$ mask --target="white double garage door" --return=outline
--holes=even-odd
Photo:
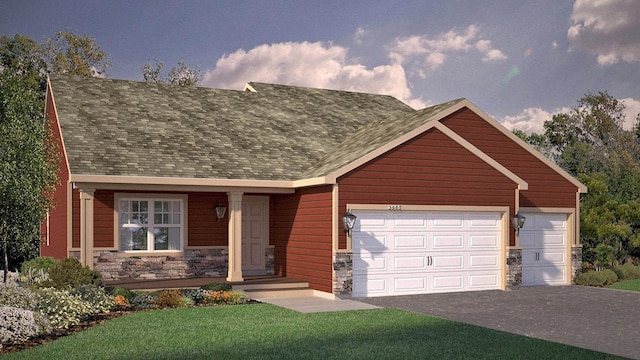
[[[506,249],[503,239],[503,227],[508,225],[502,219],[502,214],[494,212],[446,212],[412,211],[402,212],[380,211],[353,211],[357,218],[352,237],[354,257],[353,270],[353,297],[367,297],[449,292],[501,289],[501,275],[506,265],[506,256],[502,249]],[[538,244],[523,252],[523,279],[528,281],[527,285],[539,285],[541,279],[548,279],[551,272],[534,259],[546,259],[545,246]],[[553,224],[542,215],[530,216],[534,219],[521,234],[532,241],[546,235],[548,230],[536,228],[536,222],[539,226]],[[563,275],[556,271],[552,282],[564,282]],[[531,264],[525,265],[525,256],[532,258]],[[555,269],[565,267],[554,264]],[[562,242],[566,241],[566,236],[562,235]],[[528,266],[527,276],[524,269]],[[550,237],[556,242],[557,237]],[[563,220],[562,227],[567,226]]]

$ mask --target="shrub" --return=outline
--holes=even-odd
[[[134,296],[128,300],[132,307],[139,309],[149,309],[157,307],[155,303],[156,298],[150,294],[145,292],[143,293],[134,292]]]
[[[35,290],[36,306],[36,310],[44,315],[50,322],[52,326],[57,327],[68,328],[79,323],[95,312],[93,307],[87,302],[81,299],[80,296],[70,294],[68,290],[64,290],[52,288],[42,288]]]
[[[640,279],[640,266],[635,265],[631,263],[626,263],[622,265],[615,266],[613,270],[614,270],[618,276],[619,280],[629,280]]]
[[[217,291],[230,291],[232,290],[232,286],[230,284],[226,283],[217,282],[213,282],[201,286],[200,289],[206,290]]]
[[[92,314],[103,313],[109,312],[114,306],[114,302],[112,297],[107,294],[103,288],[92,285],[86,284],[77,287],[70,290],[70,295],[75,295],[79,297],[84,301],[88,303],[92,310]]]
[[[131,306],[127,298],[123,295],[115,295],[113,298],[114,305],[117,307],[123,307],[127,308],[127,307]]]
[[[31,290],[23,287],[15,286],[4,286],[0,285],[0,306],[7,307],[12,307],[25,309],[32,310],[35,308],[36,302],[34,295]]]
[[[157,307],[162,308],[168,308],[185,307],[189,302],[193,305],[193,301],[183,296],[181,290],[161,290],[156,296],[154,303]]]
[[[615,272],[609,269],[606,269],[601,271],[591,271],[582,273],[577,277],[576,282],[577,285],[595,286],[599,286],[599,287],[615,283],[618,278]]]
[[[31,269],[37,269],[42,270],[46,272],[52,267],[60,261],[51,257],[37,257],[37,258],[24,262],[21,267],[21,273],[25,273]]]
[[[67,258],[57,262],[56,264],[49,269],[49,281],[44,282],[42,286],[53,287],[58,289],[71,288],[86,284],[92,284],[98,286],[102,285],[102,275],[97,271],[89,269],[87,266],[82,266],[78,260],[74,258]]]
[[[50,279],[47,270],[39,268],[33,267],[28,267],[20,274],[19,281],[22,285],[29,287],[37,287],[41,286]]]
[[[182,292],[183,296],[188,298],[192,300],[194,304],[202,304],[204,299],[205,294],[209,293],[210,291],[211,290],[197,289],[183,289]]]
[[[8,306],[4,306],[0,308],[0,343],[6,343],[25,340],[44,333],[48,333],[51,329],[49,322],[43,315],[26,309]]]
[[[107,294],[114,296],[123,296],[125,299],[130,300],[134,297],[135,297],[135,293],[132,291],[128,289],[120,287],[105,287],[105,290]]]
[[[215,304],[243,304],[246,300],[246,295],[244,292],[234,291],[212,291],[204,294],[202,304],[210,305]]]

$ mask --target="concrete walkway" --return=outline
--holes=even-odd
[[[528,287],[510,291],[481,291],[457,293],[400,296],[360,299],[365,302],[382,307],[397,308],[431,315],[451,320],[593,350],[640,360],[640,292],[636,292],[578,286],[543,286],[541,287]]]
[[[309,296],[286,297],[276,297],[252,298],[252,299],[265,303],[271,304],[303,313],[327,312],[357,310],[376,309],[380,307],[374,305],[352,300],[332,299],[327,297],[308,295]]]

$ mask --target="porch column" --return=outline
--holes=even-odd
[[[93,269],[93,255],[94,233],[94,189],[79,189],[80,197],[80,260],[81,264],[87,266],[91,269]]]
[[[242,198],[243,192],[228,192],[229,208],[228,241],[228,272],[227,281],[232,282],[236,282],[243,281],[242,272]]]

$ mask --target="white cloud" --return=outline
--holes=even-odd
[[[361,27],[357,27],[352,37],[353,37],[354,44],[355,43],[359,45],[363,43],[364,39],[368,34],[368,31]]]
[[[627,130],[631,130],[635,124],[636,118],[640,113],[640,101],[632,98],[625,98],[620,100],[625,104],[625,112],[624,110],[625,117],[625,121],[623,125],[623,129]]]
[[[507,129],[512,130],[516,129],[523,131],[528,134],[535,133],[543,133],[544,131],[543,125],[545,121],[551,120],[554,113],[567,111],[570,109],[558,110],[553,113],[547,111],[540,108],[526,108],[519,114],[512,116],[506,116],[503,118],[502,123]]]
[[[568,38],[574,47],[583,49],[597,56],[597,63],[604,66],[615,64],[621,61],[628,62],[635,62],[640,61],[640,11],[640,1],[634,0],[575,0],[571,17],[573,24],[568,31]]]
[[[440,34],[432,38],[426,35],[417,36],[417,35],[396,39],[392,46],[388,56],[393,63],[409,66],[413,69],[412,74],[416,74],[419,76],[425,76],[424,66],[432,71],[443,65],[446,59],[453,53],[467,53],[471,51],[476,51],[480,53],[483,61],[488,62],[508,59],[506,55],[498,49],[493,48],[490,40],[483,38],[478,25],[471,25],[461,32],[454,29]]]
[[[568,107],[563,107],[551,112],[540,108],[529,108],[525,109],[519,114],[511,116],[505,116],[501,122],[507,129],[512,130],[516,129],[523,131],[528,134],[535,133],[543,133],[544,129],[543,125],[545,121],[552,120],[553,115],[561,113],[569,114],[573,110]],[[631,130],[635,123],[636,117],[640,112],[640,100],[632,98],[618,99],[625,104],[624,116],[625,114],[625,120],[621,127],[625,130]]]
[[[248,51],[241,49],[217,59],[215,69],[205,71],[202,83],[205,86],[233,89],[242,89],[247,82],[263,82],[332,89],[392,95],[415,108],[422,108],[426,104],[422,99],[413,97],[403,66],[399,64],[380,65],[370,69],[348,57],[348,48],[322,42],[286,42],[267,45],[261,45]]]

